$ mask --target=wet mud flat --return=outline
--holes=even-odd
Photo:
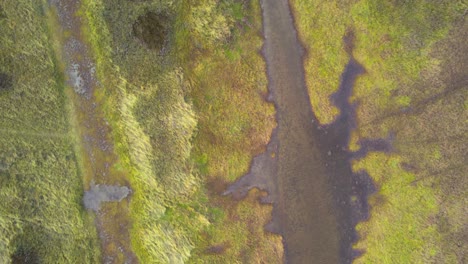
[[[103,263],[136,263],[137,259],[130,247],[129,227],[130,223],[125,211],[131,189],[127,185],[125,172],[117,172],[113,167],[118,161],[118,157],[114,150],[111,137],[111,129],[100,108],[100,103],[95,96],[95,91],[103,88],[96,76],[96,70],[90,48],[83,38],[81,31],[83,26],[82,17],[76,15],[82,5],[80,0],[48,0],[49,8],[55,9],[60,27],[56,33],[63,37],[62,56],[64,61],[67,83],[73,90],[69,96],[73,105],[77,129],[79,134],[84,168],[83,174],[85,183],[91,184],[84,189],[91,189],[84,194],[84,205],[96,213],[96,224],[101,243]]]
[[[320,125],[312,111],[305,81],[303,62],[304,51],[298,39],[287,0],[273,1],[262,0],[264,41],[263,54],[266,61],[271,97],[276,106],[278,126],[272,136],[266,152],[256,157],[252,162],[250,172],[230,186],[225,193],[238,198],[244,197],[250,189],[255,188],[267,191],[269,195],[261,201],[274,204],[272,220],[265,228],[269,231],[283,235],[286,263],[351,263],[353,259],[361,253],[352,249],[352,245],[358,238],[355,231],[355,225],[368,217],[367,197],[376,190],[370,178],[365,172],[352,173],[351,159],[364,157],[368,151],[390,151],[390,144],[388,139],[371,140],[360,142],[361,149],[354,153],[348,151],[350,134],[355,125],[355,106],[348,103],[356,77],[365,73],[364,68],[351,57],[341,77],[341,84],[338,90],[330,99],[340,110],[340,114],[331,125]],[[346,50],[352,55],[352,34],[344,36]]]

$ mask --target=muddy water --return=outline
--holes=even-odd
[[[339,242],[338,225],[336,216],[333,212],[333,203],[330,190],[330,186],[327,181],[325,164],[319,147],[315,140],[316,121],[310,107],[310,103],[305,83],[302,58],[303,50],[299,42],[289,8],[288,0],[279,0],[275,1],[263,0],[262,4],[265,42],[264,51],[269,78],[269,84],[277,109],[278,128],[277,135],[278,144],[277,159],[276,193],[273,198],[277,203],[275,207],[273,228],[280,232],[283,236],[287,263],[339,263]]]
[[[122,201],[131,191],[128,187],[124,186],[126,182],[125,172],[117,171],[113,168],[118,161],[111,138],[111,130],[101,110],[100,103],[95,96],[95,90],[103,89],[96,77],[96,70],[90,47],[82,38],[82,18],[76,14],[82,4],[80,0],[49,0],[50,7],[56,10],[60,27],[58,31],[53,33],[60,35],[64,39],[61,53],[63,58],[69,87],[73,89],[70,98],[74,108],[81,147],[84,166],[84,182],[92,184],[90,191],[86,192],[85,199],[85,205],[90,205],[96,214],[96,224],[101,242],[103,263],[136,263],[137,259],[131,249],[128,229],[129,223],[126,204]],[[101,202],[108,203],[102,206]]]

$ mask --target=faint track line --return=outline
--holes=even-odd
[[[15,135],[32,137],[47,138],[66,138],[71,137],[66,133],[60,133],[46,132],[42,132],[38,131],[38,132],[25,131],[8,129],[0,129],[0,135]]]

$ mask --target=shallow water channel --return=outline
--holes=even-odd
[[[327,180],[326,166],[320,149],[316,141],[316,118],[311,110],[309,97],[305,83],[302,55],[304,51],[298,40],[289,8],[287,0],[272,1],[262,0],[263,26],[265,41],[263,52],[266,61],[269,80],[269,88],[276,106],[278,127],[273,136],[266,153],[256,158],[252,164],[251,173],[230,187],[230,191],[237,192],[254,187],[268,190],[269,195],[268,199],[275,204],[273,214],[273,222],[269,224],[268,230],[280,233],[283,237],[287,263],[339,263],[339,235],[337,218],[334,212],[333,202],[329,184]]]
[[[302,56],[304,51],[298,40],[287,0],[274,1],[262,0],[265,45],[263,50],[267,65],[270,90],[273,96],[277,111],[278,126],[277,131],[278,148],[275,156],[277,160],[276,176],[276,190],[271,191],[273,201],[277,202],[275,207],[273,229],[280,232],[283,236],[285,246],[286,260],[290,263],[306,263],[312,261],[316,263],[338,263],[339,242],[338,227],[336,216],[333,212],[333,203],[326,176],[326,168],[318,145],[315,140],[315,117],[310,108],[310,103],[305,82]]]

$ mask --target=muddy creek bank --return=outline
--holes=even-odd
[[[352,244],[357,241],[355,226],[358,222],[367,219],[369,208],[366,198],[376,190],[366,171],[353,173],[350,160],[363,157],[370,151],[390,151],[390,139],[367,140],[360,142],[362,148],[355,153],[348,151],[351,131],[355,128],[355,106],[349,103],[354,83],[358,76],[365,73],[365,69],[352,57],[352,33],[344,37],[344,44],[351,58],[340,78],[341,84],[338,90],[330,99],[339,109],[340,113],[333,123],[328,125],[320,125],[312,111],[305,81],[303,62],[304,51],[298,39],[287,0],[275,1],[262,0],[264,39],[263,55],[266,61],[270,93],[277,110],[278,127],[273,133],[266,152],[254,158],[249,173],[230,186],[225,193],[238,198],[244,197],[251,188],[266,190],[269,195],[262,201],[274,204],[272,222],[266,226],[266,230],[283,235],[286,263],[351,263],[353,259],[361,253],[352,249]]]

